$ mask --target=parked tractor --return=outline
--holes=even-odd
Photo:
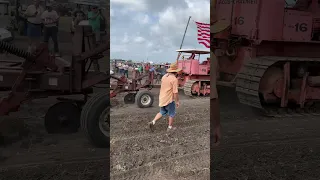
[[[202,62],[200,62],[200,59],[201,55],[205,55],[210,54],[210,51],[203,50],[189,49],[181,49],[176,51],[180,53],[180,57],[182,57],[178,62],[178,67],[182,69],[182,73],[179,76],[179,87],[184,89],[184,93],[188,96],[194,97],[205,96],[209,96],[210,94],[210,59],[208,58]]]
[[[212,2],[211,13],[215,13],[212,28],[219,28],[221,31],[211,36],[211,45],[218,59],[219,69],[219,75],[218,84],[231,87],[235,87],[237,95],[241,103],[249,106],[258,108],[268,115],[273,116],[292,116],[304,114],[314,114],[319,115],[317,106],[320,99],[320,44],[319,40],[320,34],[320,1],[316,0],[299,0],[295,1],[275,0],[248,0],[244,1],[232,0],[218,0]]]

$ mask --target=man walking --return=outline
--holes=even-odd
[[[44,27],[44,41],[45,43],[49,43],[49,39],[51,38],[54,44],[54,46],[55,56],[59,56],[59,52],[58,37],[58,28],[59,16],[56,11],[52,9],[52,5],[51,3],[47,3],[46,7],[47,9],[42,15],[41,17],[43,21]]]
[[[166,74],[162,77],[159,97],[159,101],[160,111],[155,117],[149,124],[149,126],[152,132],[153,132],[156,121],[160,119],[163,116],[167,115],[169,116],[169,120],[168,127],[167,131],[175,130],[176,128],[172,126],[176,112],[176,108],[179,108],[180,104],[179,102],[178,91],[178,80],[176,77],[177,73],[181,71],[182,70],[178,68],[176,63],[172,63],[167,71],[167,74]]]

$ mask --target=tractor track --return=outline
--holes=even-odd
[[[145,165],[139,168],[133,169],[129,171],[122,173],[115,174],[111,175],[111,179],[124,180],[131,180],[152,179],[159,174],[163,172],[170,172],[170,174],[174,174],[178,170],[177,166],[183,167],[184,171],[190,171],[199,170],[207,168],[209,169],[210,167],[210,150],[202,150],[204,151],[200,151],[190,154],[189,154],[174,158],[170,158],[165,161],[161,162],[152,163],[152,164]]]
[[[115,154],[111,154],[111,165],[112,172],[116,173],[121,170],[116,167],[125,167],[125,169],[130,169],[154,162],[155,161],[164,161],[167,159],[173,158],[180,155],[184,155],[200,151],[204,149],[209,149],[210,143],[209,137],[204,137],[202,136],[198,138],[187,142],[172,141],[174,143],[167,142],[171,140],[165,140],[162,144],[167,144],[170,146],[154,146],[146,151],[139,149],[133,148],[130,154],[125,153]],[[121,158],[112,158],[114,155],[119,157],[119,154]],[[193,146],[193,144],[198,144],[197,146]],[[119,153],[119,150],[114,151]],[[123,161],[123,159],[127,161]]]
[[[209,101],[210,96],[196,96],[192,95],[191,89],[193,84],[197,82],[198,81],[203,81],[205,80],[200,80],[200,79],[198,80],[190,80],[186,81],[183,87],[184,94],[189,97],[196,99],[208,99]],[[210,82],[209,80],[206,81]]]
[[[283,108],[279,112],[279,108],[273,109],[275,108],[270,108],[266,109],[262,106],[261,101],[259,95],[259,89],[260,81],[262,77],[268,68],[272,65],[278,62],[287,62],[285,61],[292,62],[320,62],[320,59],[313,58],[279,57],[258,57],[248,62],[243,65],[243,69],[238,73],[236,83],[236,92],[240,103],[262,110],[264,115],[278,118],[285,117],[291,117],[314,116],[319,116],[320,112],[315,112],[311,110],[307,109],[301,112],[292,110],[288,108]]]
[[[121,138],[117,136],[116,138],[111,138],[111,145],[114,144],[121,143],[122,146],[127,147],[131,144],[142,144],[140,145],[150,144],[150,142],[157,142],[161,144],[163,144],[159,142],[162,141],[164,137],[171,136],[175,137],[174,136],[174,134],[168,134],[164,131],[157,133],[150,133],[150,131],[147,135],[133,136],[124,136],[128,138]],[[210,123],[208,123],[203,125],[195,127],[194,126],[190,126],[183,129],[181,128],[180,130],[182,131],[177,130],[179,135],[183,134],[185,138],[186,137],[191,137],[195,134],[193,133],[202,133],[209,136],[210,128]],[[194,130],[195,131],[190,131],[190,130]]]

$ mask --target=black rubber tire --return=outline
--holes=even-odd
[[[138,107],[141,108],[147,108],[152,106],[154,101],[154,97],[152,93],[151,92],[146,90],[141,90],[143,91],[138,91],[138,92],[135,99],[136,102]],[[147,105],[142,104],[142,98],[145,94],[146,95],[150,96],[151,100],[149,104],[145,104]]]
[[[90,142],[95,146],[99,148],[108,148],[110,145],[109,140],[110,142],[110,133],[109,136],[105,136],[103,132],[100,130],[99,123],[99,119],[104,110],[108,108],[110,109],[110,102],[109,93],[105,92],[101,92],[93,95],[86,103],[83,107],[82,109],[81,116],[80,121],[81,119],[81,126],[84,131],[86,134]],[[110,128],[110,117],[109,115],[107,120]],[[110,110],[108,113],[110,114]]]
[[[136,93],[127,93],[129,94],[125,95],[124,99],[124,103],[127,104],[134,104],[135,102]]]
[[[50,107],[45,115],[44,124],[46,130],[49,134],[64,133],[74,133],[78,132],[80,125],[80,117],[81,111],[78,107],[77,105],[72,102],[68,102],[64,101],[66,102],[59,102]],[[63,125],[59,120],[58,122],[58,119],[61,114],[67,118]]]

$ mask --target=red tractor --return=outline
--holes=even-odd
[[[219,78],[217,84],[222,84],[236,88],[237,95],[241,103],[261,109],[268,115],[275,116],[308,114],[317,114],[317,104],[320,99],[320,42],[320,1],[316,0],[302,0],[292,1],[293,5],[284,0],[218,0],[213,2],[214,9],[211,9],[211,13],[216,13],[216,17],[217,21],[213,22],[212,28],[222,28],[218,25],[227,24],[222,31],[211,36],[211,46],[218,59],[219,67]]]
[[[210,61],[209,57],[205,60],[202,62],[200,62],[200,56],[210,54],[210,51],[203,50],[189,49],[181,49],[176,51],[180,53],[181,60],[178,60],[178,67],[182,69],[182,74],[180,74],[179,79],[179,86],[183,89],[185,94],[189,96],[209,96],[210,94]]]

